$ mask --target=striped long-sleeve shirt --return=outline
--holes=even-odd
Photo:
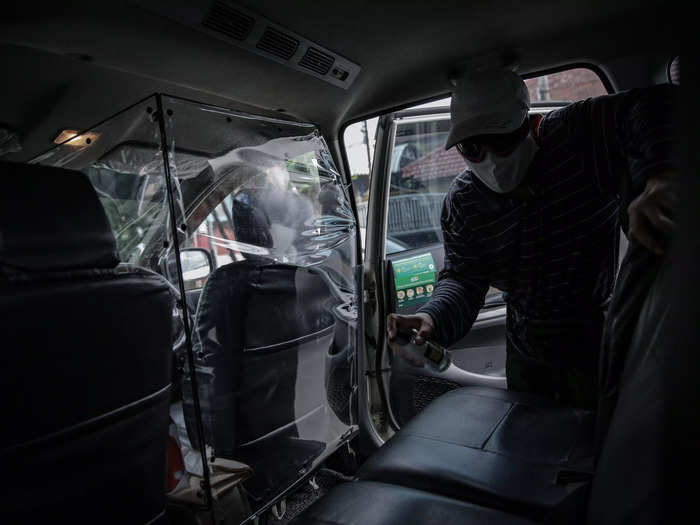
[[[584,100],[550,112],[540,122],[536,136],[539,148],[524,179],[532,192],[531,198],[522,200],[489,191],[468,169],[454,180],[445,198],[441,219],[444,236],[445,264],[432,299],[419,310],[430,314],[435,323],[437,339],[446,345],[454,343],[469,331],[483,303],[489,284],[505,291],[510,316],[512,310],[525,319],[552,320],[600,317],[601,306],[611,293],[616,269],[616,248],[620,223],[627,216],[619,210],[639,193],[649,175],[678,167],[674,136],[675,87],[668,85],[635,90]],[[509,339],[523,340],[522,334],[513,333],[509,327]]]

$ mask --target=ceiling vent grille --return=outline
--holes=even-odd
[[[307,51],[299,62],[300,66],[307,68],[321,75],[327,75],[335,60],[333,56],[327,54],[313,47],[308,47]]]
[[[212,6],[202,24],[206,27],[222,33],[238,41],[244,41],[250,34],[255,23],[254,18],[232,7],[222,0],[217,0]]]
[[[272,27],[268,26],[263,35],[256,45],[257,48],[268,53],[288,61],[296,53],[300,41]]]
[[[294,32],[239,4],[234,0],[205,0],[197,2],[185,2],[169,0],[130,0],[148,11],[166,17],[251,53],[280,64],[343,89],[347,89],[352,85],[362,69],[359,65],[333,51]],[[234,54],[230,59],[231,63],[242,58]],[[256,62],[254,66],[264,72],[264,66]]]

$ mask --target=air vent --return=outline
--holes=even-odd
[[[256,45],[257,48],[261,50],[288,61],[295,53],[299,45],[299,40],[296,39],[272,27],[268,26],[263,35]]]
[[[250,34],[255,22],[254,18],[232,7],[221,0],[217,0],[212,6],[201,25],[224,34],[229,37],[239,41],[244,41]]]
[[[329,71],[335,60],[335,58],[313,47],[309,47],[299,63],[300,66],[307,68],[321,75],[326,75]]]
[[[348,90],[362,70],[360,66],[335,52],[284,27],[239,4],[234,0],[208,0],[196,2],[187,2],[168,0],[129,0],[147,10],[176,21],[232,45],[338,87]],[[228,63],[243,59],[243,57],[233,55]]]

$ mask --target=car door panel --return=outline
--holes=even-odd
[[[444,268],[444,252],[440,222],[442,204],[452,182],[466,167],[462,158],[456,151],[443,149],[449,127],[449,107],[441,107],[409,109],[383,117],[391,127],[390,139],[377,144],[385,157],[392,159],[383,175],[388,179],[387,193],[377,198],[387,199],[385,242],[386,263],[385,268],[386,297],[394,304],[389,310],[400,314],[411,315],[421,306],[413,301],[399,301],[415,303],[406,307],[397,307],[397,293],[401,294],[406,289],[404,281],[398,293],[391,275],[392,265],[407,258],[423,254],[431,254],[437,274]],[[394,413],[405,422],[428,402],[445,391],[456,386],[485,385],[507,389],[505,373],[506,353],[506,309],[502,292],[491,287],[487,293],[485,303],[468,333],[449,347],[452,364],[445,372],[436,372],[425,367],[417,368],[400,359],[394,359],[391,365],[391,396]],[[530,112],[544,114],[564,103],[536,104]]]
[[[452,364],[447,370],[440,372],[426,366],[418,368],[401,358],[392,356],[390,387],[392,408],[399,423],[404,424],[431,401],[449,390],[463,386],[487,386],[506,389],[505,368],[506,343],[505,334],[506,311],[504,306],[497,304],[489,308],[482,310],[468,334],[449,347]],[[398,261],[422,254],[429,253],[434,261],[437,275],[444,267],[444,248],[442,244],[434,244],[428,247],[404,251],[388,255],[384,282],[388,285],[387,297],[396,298],[395,283],[390,265]],[[421,305],[411,305],[397,309],[395,300],[390,311],[406,315],[414,314]]]

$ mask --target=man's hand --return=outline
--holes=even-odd
[[[412,334],[412,329],[416,329],[418,333],[415,337],[416,344],[420,345],[424,344],[427,339],[432,337],[435,332],[435,328],[433,320],[429,314],[425,313],[418,313],[414,315],[409,315],[389,314],[387,321],[387,325],[389,344],[393,345],[397,343],[402,344],[397,340],[402,334],[406,339],[410,339]]]
[[[388,342],[393,351],[396,356],[400,357],[412,365],[418,367],[424,367],[424,362],[414,357],[404,346],[412,337],[412,329],[418,330],[415,339],[415,343],[421,345],[425,343],[426,339],[432,337],[435,331],[433,319],[427,313],[420,313],[413,315],[409,315],[389,314],[387,320]]]
[[[675,227],[673,219],[673,212],[678,198],[676,182],[678,178],[676,172],[665,172],[648,179],[645,189],[629,206],[627,211],[629,218],[628,238],[635,240],[657,255],[663,255],[669,237]]]

